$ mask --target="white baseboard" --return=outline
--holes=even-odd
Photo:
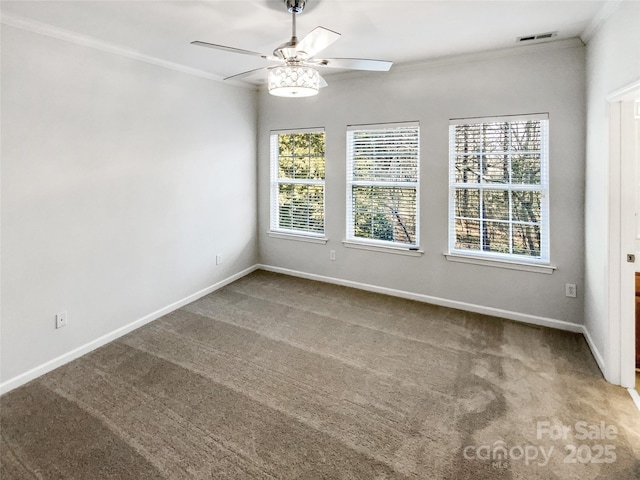
[[[96,339],[27,371],[0,384],[0,395],[8,392],[75,359],[92,351],[122,336],[188,304],[245,276],[259,268],[257,264],[227,278],[145,316]]]
[[[583,334],[584,330],[582,325],[555,319],[479,305],[395,289],[319,275],[266,265],[258,265],[259,269],[338,285],[409,299],[441,306],[494,316],[540,326],[549,327]]]
[[[358,282],[308,273],[284,268],[260,264],[256,264],[221,281],[160,309],[94,340],[0,384],[0,395],[16,388],[112,341],[214,291],[219,289],[259,269],[363,290],[409,299],[441,306],[504,318],[530,324],[559,329],[583,334],[599,367],[604,375],[604,363],[601,355],[592,340],[588,331],[584,326],[560,320],[463,302]]]
[[[640,412],[640,396],[636,390],[631,388],[627,389],[634,403]]]
[[[373,292],[385,294],[457,309],[495,316],[516,321],[583,334],[600,370],[606,380],[605,368],[603,358],[592,339],[590,334],[585,326],[551,318],[543,317],[468,303],[399,290],[330,277],[266,265],[258,265],[258,268],[268,271],[345,286]]]
[[[600,352],[596,346],[588,330],[585,326],[582,326],[582,332],[593,355],[599,368],[606,380],[607,378],[605,368],[605,364],[602,356]]]

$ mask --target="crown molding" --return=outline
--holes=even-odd
[[[529,45],[521,45],[472,53],[467,53],[436,58],[422,61],[400,64],[396,70],[405,71],[459,64],[484,61],[494,59],[532,54],[568,48],[584,47],[583,43],[577,36],[573,38],[542,42]]]
[[[6,25],[75,44],[103,51],[191,75],[252,90],[263,90],[265,85],[256,85],[242,81],[224,80],[221,76],[183,65],[147,55],[116,45],[64,29],[16,15],[2,12],[0,16],[0,24]],[[600,25],[607,20],[622,0],[608,0],[599,13],[579,38],[575,38],[490,50],[479,52],[447,56],[395,65],[391,73],[417,70],[464,63],[475,62],[504,57],[522,55],[563,48],[572,48],[584,45],[586,32],[590,31],[592,36]],[[371,72],[343,72],[331,74],[320,71],[332,80],[352,79],[361,77],[372,76]]]
[[[197,69],[144,54],[116,45],[98,40],[92,37],[72,32],[68,30],[19,16],[2,12],[0,19],[1,24],[25,30],[34,33],[46,36],[78,45],[87,47],[121,56],[165,68],[187,74],[223,83],[223,77]],[[251,89],[256,87],[243,82],[224,81],[225,84]]]
[[[621,3],[624,0],[607,0],[590,22],[580,36],[581,40],[586,44],[590,41],[603,24],[609,19]]]
[[[532,54],[568,48],[583,48],[584,44],[581,39],[577,37],[572,38],[552,41],[541,42],[529,45],[520,45],[511,47],[440,57],[394,65],[390,71],[385,73],[375,73],[359,71],[343,72],[331,74],[326,70],[319,70],[321,74],[329,80],[336,81],[383,75],[390,75],[445,66],[478,62],[494,59]]]

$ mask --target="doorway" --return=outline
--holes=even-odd
[[[609,194],[610,208],[609,243],[609,341],[607,346],[609,351],[610,368],[614,378],[618,377],[622,386],[630,389],[634,398],[640,400],[636,391],[632,391],[636,382],[636,333],[635,308],[635,277],[636,271],[640,272],[640,98],[640,80],[616,92],[609,97],[610,152],[609,157]]]

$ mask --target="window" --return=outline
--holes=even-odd
[[[347,241],[413,249],[418,247],[419,163],[419,123],[407,123],[349,127],[347,131]]]
[[[449,133],[450,151],[449,157],[450,168],[449,253],[520,262],[549,264],[548,167],[548,114],[517,116],[451,120]]]
[[[323,129],[307,129],[305,130],[271,132],[271,231],[291,234],[311,236],[324,236],[325,153],[325,134]]]

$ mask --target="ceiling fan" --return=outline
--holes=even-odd
[[[339,38],[340,34],[319,25],[299,41],[296,35],[296,15],[301,13],[304,9],[307,0],[284,0],[287,9],[292,15],[292,35],[290,40],[276,48],[271,55],[200,41],[190,42],[195,45],[247,55],[258,56],[267,60],[278,62],[279,65],[262,67],[227,77],[223,80],[242,77],[261,70],[268,70],[268,89],[270,94],[278,96],[295,97],[303,97],[317,94],[320,88],[327,86],[326,82],[320,75],[317,68],[331,68],[374,71],[388,71],[392,65],[390,61],[355,58],[339,58],[325,59],[315,58],[318,53],[333,43]]]

